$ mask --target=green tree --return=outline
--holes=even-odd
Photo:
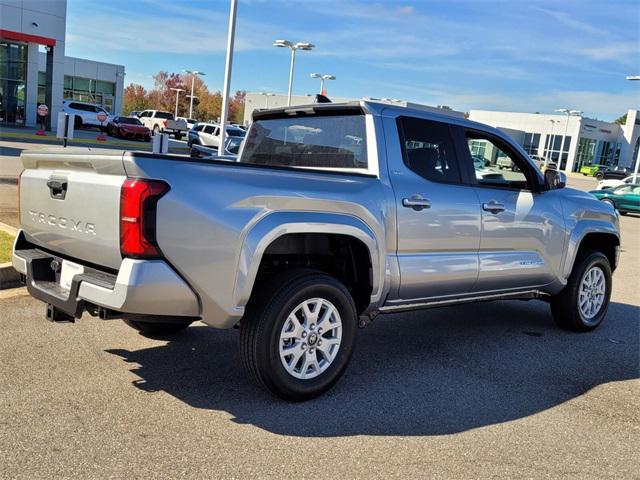
[[[130,112],[143,110],[150,108],[151,104],[148,93],[142,85],[132,83],[125,88],[123,94],[123,114],[127,116]]]
[[[627,118],[627,114],[625,112],[625,114],[621,116],[617,119],[616,118],[615,123],[619,124],[620,125],[624,125],[626,122]]]

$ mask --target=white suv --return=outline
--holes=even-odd
[[[74,124],[75,129],[82,128],[83,126],[92,127],[101,127],[105,130],[111,116],[106,110],[101,107],[88,103],[70,100],[64,100],[62,111],[66,113],[75,115]],[[108,118],[101,124],[97,117],[98,113],[104,113]]]

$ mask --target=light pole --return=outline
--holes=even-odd
[[[265,96],[265,108],[268,108],[269,98],[271,96],[275,96],[275,94],[274,93],[260,92],[260,96],[261,95]]]
[[[334,75],[326,74],[311,73],[309,77],[314,78],[320,79],[320,94],[325,95],[325,93],[324,84],[325,80],[335,80],[336,78]]]
[[[633,177],[633,184],[637,183],[638,179],[638,174],[640,163],[640,149],[639,147],[636,159],[632,159],[635,163]],[[640,81],[640,75],[633,76],[626,76],[626,80],[636,81]],[[631,148],[631,155],[633,155],[633,151],[635,147],[631,145],[631,139],[628,146]]]
[[[558,121],[551,119],[549,121],[551,124],[551,135],[548,144],[548,150],[552,157],[554,142],[554,127],[557,122],[558,124]],[[548,160],[553,160],[552,158],[550,159],[545,155],[545,166],[547,165]]]
[[[225,152],[226,123],[227,121],[229,97],[230,83],[231,76],[235,33],[237,6],[237,0],[231,0],[230,5],[228,32],[227,47],[225,67],[225,72],[223,89],[222,106],[220,128],[218,151],[218,156],[223,156]]]
[[[307,42],[300,42],[294,43],[288,40],[276,40],[273,45],[280,48],[289,48],[291,51],[291,56],[290,71],[288,93],[288,98],[287,105],[290,106],[291,102],[292,91],[294,71],[295,60],[296,50],[303,50],[310,51],[316,46]]]
[[[195,70],[183,70],[183,72],[191,75],[191,88],[189,118],[192,118],[193,116],[192,112],[193,108],[194,91],[194,87],[195,77],[198,75],[207,75],[203,72],[202,72]]]
[[[178,116],[178,104],[180,92],[184,92],[185,90],[186,89],[176,88],[172,88],[174,87],[170,88],[170,89],[176,92],[176,97],[175,112],[174,117],[177,118]]]
[[[565,169],[561,168],[562,163],[562,159],[564,152],[564,147],[566,139],[568,127],[569,119],[570,115],[578,115],[582,113],[581,111],[563,108],[561,109],[557,109],[554,111],[564,113],[567,115],[565,123],[565,128],[561,143],[560,152],[559,159],[560,157],[560,165],[557,167],[562,170],[566,170],[566,163],[565,165]],[[567,151],[567,157],[569,157],[569,151]],[[570,150],[570,145],[569,148]]]

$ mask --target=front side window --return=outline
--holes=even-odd
[[[430,181],[445,183],[461,183],[460,172],[448,125],[444,123],[408,117],[399,117],[397,121],[404,163],[413,172]]]
[[[473,162],[475,177],[478,185],[503,188],[518,189],[530,189],[522,164],[523,160],[499,141],[475,132],[468,132],[466,136],[468,149]]]
[[[210,125],[208,125],[204,127],[203,132],[209,134],[213,134],[215,129],[215,127]]]
[[[240,162],[262,165],[321,168],[330,169],[368,169],[365,127],[365,116],[360,113],[354,114],[319,115],[256,120],[246,137],[246,142]]]

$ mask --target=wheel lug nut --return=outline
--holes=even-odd
[[[314,349],[315,350],[312,346],[312,348],[310,348],[309,352],[312,353],[314,353]]]
[[[311,324],[310,327],[311,330],[314,330],[315,328],[315,324]]]
[[[302,332],[302,338],[306,338],[307,334],[306,332]]]
[[[318,332],[320,335],[323,331],[323,329],[321,328],[320,329],[319,327]]]
[[[304,351],[305,350],[307,346],[306,343],[303,343],[301,347]]]
[[[322,340],[319,340],[318,343],[318,345],[322,345]]]

